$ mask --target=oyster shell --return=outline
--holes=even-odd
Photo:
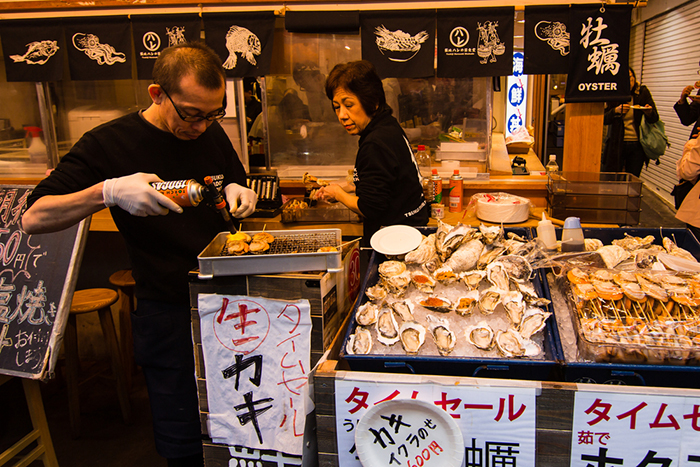
[[[433,338],[440,355],[445,356],[451,353],[454,349],[457,341],[455,333],[451,330],[447,320],[435,317],[427,314],[426,319],[428,322],[428,328]]]
[[[484,248],[482,242],[476,239],[472,239],[464,243],[449,257],[445,263],[445,265],[451,268],[456,273],[466,272],[475,268]]]
[[[380,284],[375,285],[367,288],[366,293],[367,297],[373,302],[380,302],[384,300],[387,295],[387,289]]]
[[[372,339],[371,332],[366,328],[362,327],[358,327],[353,334],[349,336],[346,348],[347,353],[351,355],[359,354],[361,355],[370,353],[372,348]]]
[[[480,311],[484,314],[492,314],[495,310],[501,300],[501,292],[495,288],[491,288],[486,290],[480,295],[478,303]]]
[[[508,316],[512,324],[516,326],[520,324],[525,312],[526,308],[522,293],[518,291],[510,291],[502,296],[502,302]]]
[[[452,270],[453,269],[446,264],[439,268],[433,273],[433,277],[438,281],[443,284],[448,285],[453,283],[457,281],[459,277],[456,272]]]
[[[429,260],[425,263],[422,266],[424,270],[431,274],[433,274],[442,264],[442,262],[440,258],[436,255]]]
[[[486,275],[486,271],[476,270],[467,271],[460,274],[460,278],[462,282],[469,290],[474,290],[478,289],[481,282]]]
[[[427,262],[437,254],[435,244],[436,234],[433,233],[423,238],[419,246],[414,250],[406,254],[404,259],[406,263],[410,263],[423,264]]]
[[[420,305],[429,310],[443,313],[447,313],[453,309],[452,303],[448,300],[443,298],[437,297],[428,297],[418,302]]]
[[[409,271],[404,271],[403,273],[396,275],[391,276],[384,279],[384,285],[389,293],[395,296],[402,296],[406,291],[411,282],[411,275]]]
[[[504,254],[506,250],[506,248],[502,246],[492,246],[489,248],[484,248],[477,262],[477,268],[481,270],[485,269],[488,265],[498,257]]]
[[[601,256],[607,268],[612,269],[620,263],[630,257],[630,252],[619,246],[613,245],[606,245],[595,251]]]
[[[526,339],[530,339],[535,334],[544,328],[547,320],[551,314],[551,313],[535,307],[531,307],[526,310],[519,324],[518,329],[521,336]]]
[[[370,326],[376,322],[378,316],[379,308],[376,304],[370,302],[366,302],[357,309],[356,313],[355,318],[357,322],[360,326]]]
[[[603,242],[601,240],[594,238],[584,238],[584,250],[587,252],[593,252],[604,246]]]
[[[510,279],[518,282],[522,282],[530,279],[533,271],[529,261],[522,256],[514,255],[505,255],[500,257],[493,261],[503,265]]]
[[[381,263],[378,267],[378,271],[381,277],[386,278],[402,274],[406,271],[406,263],[399,261],[395,261],[385,261]]]
[[[496,243],[504,238],[504,231],[502,226],[487,226],[480,223],[479,230],[482,235],[482,240],[484,244],[489,245]]]
[[[447,224],[441,220],[438,220],[438,229],[436,233],[436,249],[439,256],[444,262],[464,241],[472,238],[476,231],[470,227],[461,223],[459,223],[454,227]]]
[[[471,314],[474,308],[478,302],[479,294],[477,290],[471,290],[457,300],[455,304],[455,312],[461,316],[465,316]]]
[[[502,263],[495,261],[487,266],[486,270],[487,274],[487,278],[489,282],[499,289],[503,291],[509,291],[509,276],[504,265]]]
[[[495,346],[494,336],[494,332],[486,321],[482,321],[475,325],[468,326],[464,332],[466,340],[473,345],[482,350],[490,350]]]
[[[639,237],[631,236],[625,232],[623,239],[616,239],[611,241],[611,244],[614,245],[619,246],[629,251],[638,250],[636,249],[645,248],[652,244],[655,240],[653,235],[649,235],[643,238]]]
[[[505,331],[499,330],[496,334],[495,342],[498,352],[505,357],[520,357],[525,355],[526,351],[525,344],[522,337],[518,332],[510,328]]]
[[[424,272],[420,271],[415,271],[411,273],[411,281],[418,291],[425,293],[431,294],[438,283],[428,274]]]
[[[525,303],[528,305],[537,307],[546,306],[551,302],[550,300],[539,296],[538,295],[533,285],[530,281],[518,282],[517,281],[513,283],[516,285],[516,289],[522,293]]]
[[[396,301],[390,305],[395,314],[403,321],[410,321],[414,320],[413,311],[414,306],[412,302],[406,301]]]
[[[425,341],[426,328],[416,321],[408,321],[403,323],[402,323],[399,331],[400,339],[403,347],[407,354],[412,355],[417,354]]]
[[[380,343],[389,346],[395,344],[399,339],[399,327],[393,312],[390,308],[384,307],[380,310],[376,323],[377,339]]]

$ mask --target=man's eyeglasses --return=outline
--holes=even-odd
[[[219,121],[223,119],[226,113],[225,104],[226,100],[226,96],[224,96],[224,106],[221,108],[209,114],[203,116],[201,115],[188,115],[183,113],[176,105],[167,91],[164,87],[160,86],[163,91],[166,95],[172,104],[174,109],[180,118],[184,121],[190,123],[197,123],[205,120],[210,121]]]

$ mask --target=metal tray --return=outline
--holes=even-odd
[[[346,332],[344,343],[340,353],[341,357],[347,362],[351,370],[358,371],[394,372],[458,376],[470,376],[533,380],[559,380],[563,379],[559,362],[562,357],[554,315],[549,318],[543,333],[543,357],[537,359],[494,357],[477,357],[426,355],[407,355],[400,352],[387,354],[352,355],[347,353],[346,348],[349,336],[354,333],[356,326],[355,315],[357,308],[367,302],[366,290],[377,283],[379,279],[378,266],[389,258],[382,254],[374,252],[358,299],[353,309],[351,321]],[[513,232],[526,238],[531,238],[529,229],[519,228],[505,228],[506,232]],[[539,276],[535,275],[532,281],[540,296],[546,296],[541,288]],[[425,235],[435,232],[435,228],[417,228]]]
[[[199,268],[199,279],[210,279],[214,277],[259,274],[273,274],[289,272],[316,271],[326,270],[330,272],[342,272],[342,261],[340,248],[337,252],[317,252],[318,247],[327,246],[339,247],[342,243],[341,229],[296,229],[294,230],[266,230],[276,238],[271,245],[270,252],[258,255],[222,256],[222,250],[229,232],[221,232],[212,241],[198,256]],[[261,231],[246,231],[250,236]]]

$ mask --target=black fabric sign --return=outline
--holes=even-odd
[[[61,20],[51,19],[49,20],[21,20],[0,22],[0,37],[2,44],[6,74],[7,82],[28,81],[34,82],[47,81],[60,81],[63,77],[65,44]]]
[[[127,16],[119,17],[70,18],[65,20],[65,29],[70,75],[73,80],[105,80],[132,79],[131,66],[131,46],[130,24]]]
[[[285,15],[285,27],[287,31],[295,33],[339,34],[358,34],[360,26],[359,11],[287,11]]]
[[[200,39],[201,25],[201,20],[197,14],[180,14],[176,15],[146,15],[132,16],[132,29],[138,80],[152,80],[152,71],[154,63],[161,51],[168,47],[186,42],[192,42]]]
[[[418,78],[434,76],[435,24],[435,10],[414,10],[412,11],[396,11],[362,12],[360,16],[362,53],[362,58],[373,63],[380,77]]]
[[[437,32],[438,36],[437,77],[454,78],[493,76],[506,76],[512,74],[513,58],[514,7],[496,8],[450,9],[437,10],[438,23]]]
[[[272,55],[275,16],[273,11],[269,12],[233,13],[229,14],[211,13],[203,15],[206,43],[215,50],[221,58],[228,77],[255,77],[269,74]]]
[[[632,5],[606,5],[602,8],[598,5],[572,5],[570,10],[571,14],[569,24],[571,28],[571,52],[565,97],[567,102],[598,102],[620,100],[629,100],[630,96],[628,67],[629,53],[629,41]]]
[[[553,6],[525,6],[524,56],[523,73],[528,74],[566,74],[568,70],[568,63],[570,52],[570,31],[568,26],[569,16],[569,5]]]
[[[47,379],[53,373],[69,312],[71,297],[75,288],[78,269],[88,231],[89,221],[84,221],[59,232],[37,235],[28,235],[20,228],[20,218],[26,208],[26,201],[33,188],[19,185],[0,186],[0,227],[4,231],[0,241],[0,248],[4,257],[0,277],[0,373],[32,379]]]

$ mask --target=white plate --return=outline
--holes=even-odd
[[[646,109],[647,108],[646,106],[636,105],[631,105],[630,108],[636,110]],[[649,109],[652,107],[648,107]]]
[[[402,225],[396,225],[383,228],[373,234],[370,240],[370,244],[375,251],[388,255],[399,255],[407,253],[415,249],[419,246],[422,239],[422,234],[414,227]]]
[[[411,465],[437,465],[441,467],[462,467],[464,453],[464,442],[460,428],[447,412],[431,403],[419,400],[407,399],[395,399],[380,403],[370,408],[360,420],[355,429],[355,444],[360,461],[364,467],[390,467],[391,453],[397,459],[404,460],[406,452]],[[419,428],[424,436],[427,432],[425,439],[419,437],[419,446],[405,440],[413,435],[419,436]],[[379,432],[387,448],[384,448],[370,429]],[[390,424],[389,419],[397,420],[400,415],[401,424]],[[388,442],[387,433],[391,436],[395,444]],[[434,441],[439,447],[429,448]],[[420,456],[424,460],[420,464],[416,462]],[[426,426],[426,420],[430,420],[430,428]],[[398,449],[403,445],[407,451]],[[426,462],[432,458],[433,462]]]

